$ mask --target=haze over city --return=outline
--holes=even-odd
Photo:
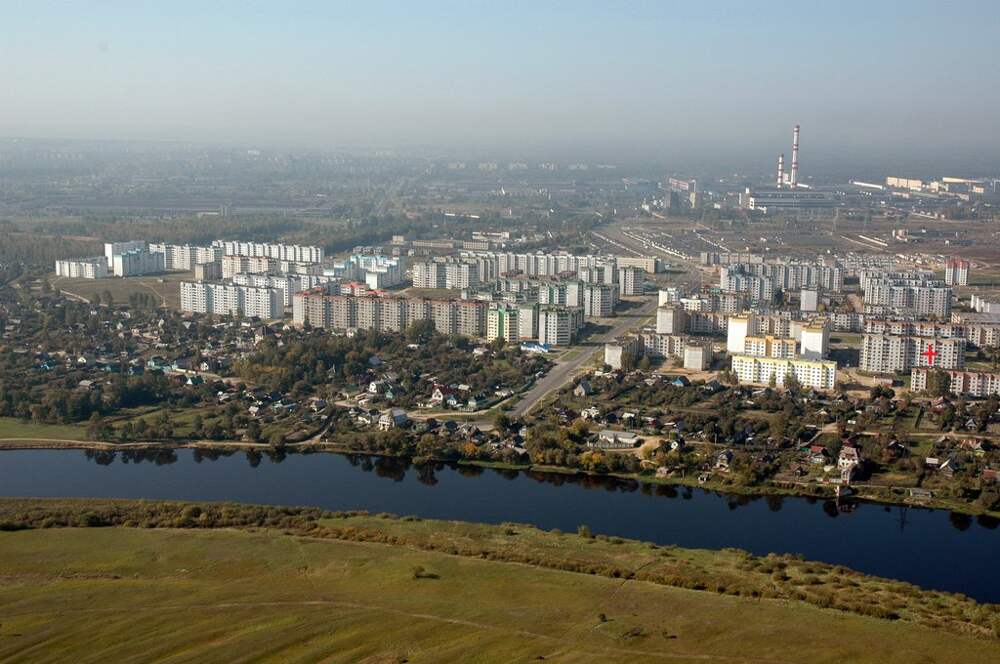
[[[994,159],[1000,144],[994,131],[1000,88],[996,46],[1000,19],[992,2],[918,3],[757,3],[575,2],[289,3],[28,3],[6,7],[0,30],[0,54],[7,64],[0,73],[6,103],[0,109],[0,135],[7,137],[130,139],[250,143],[271,146],[320,148],[368,146],[518,157],[682,159],[753,165],[798,121],[806,128],[813,166],[941,159],[984,166]]]

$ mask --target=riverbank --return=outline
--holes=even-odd
[[[513,464],[489,461],[402,456],[376,452],[360,451],[331,443],[307,442],[291,443],[279,449],[289,453],[327,453],[397,459],[413,463],[444,463],[499,470],[556,474],[633,482],[650,485],[698,488],[725,494],[759,497],[796,497],[819,500],[837,500],[836,487],[832,485],[773,483],[751,486],[727,482],[713,474],[703,481],[697,476],[658,477],[650,475],[614,473],[594,473],[575,468],[537,464]],[[268,444],[242,441],[215,441],[207,440],[176,442],[155,441],[126,443],[112,443],[93,441],[23,438],[19,439],[0,439],[0,451],[41,449],[88,450],[100,452],[174,450],[184,449],[222,452],[253,451],[264,452],[277,450]],[[905,487],[873,487],[869,485],[854,485],[855,492],[841,499],[841,503],[860,502],[882,505],[916,507],[949,511],[968,516],[1000,519],[1000,512],[985,510],[974,504],[935,496],[918,500],[910,498]]]
[[[712,551],[676,548],[592,534],[548,532],[520,524],[489,525],[391,516],[232,504],[105,500],[2,499],[0,509],[0,564],[9,583],[0,586],[0,605],[7,607],[0,630],[0,660],[28,652],[43,653],[53,643],[75,661],[103,661],[183,655],[203,661],[248,656],[315,661],[329,656],[382,661],[453,661],[474,652],[483,661],[526,661],[540,657],[586,661],[730,661],[989,662],[996,652],[1000,607],[789,556],[754,556],[739,550]]]

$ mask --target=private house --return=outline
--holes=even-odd
[[[449,396],[453,394],[453,390],[449,387],[444,385],[436,385],[429,399],[429,403],[433,405],[443,403]]]
[[[626,449],[633,448],[640,440],[637,434],[633,432],[620,431],[614,430],[602,430],[599,433],[596,441],[588,443],[588,446],[598,449]]]
[[[378,427],[380,431],[387,431],[396,428],[404,427],[408,423],[409,419],[405,410],[398,408],[393,408],[382,412],[378,419]]]
[[[841,482],[848,485],[858,471],[862,461],[858,448],[845,446],[840,451],[837,465],[841,475]]]
[[[593,393],[593,389],[591,384],[585,378],[573,389],[573,394],[578,397],[584,397],[589,396]]]

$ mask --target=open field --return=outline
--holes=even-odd
[[[520,556],[559,557],[568,565],[605,564],[636,572],[662,566],[714,571],[722,583],[734,574],[741,553],[650,548],[642,543],[553,534],[518,525],[496,527],[462,523],[378,518],[374,516],[302,517],[294,511],[234,506],[143,505],[176,525],[202,526],[227,511],[256,510],[251,520],[274,529],[52,528],[0,533],[0,661],[254,661],[485,662],[557,661],[772,662],[994,662],[998,641],[900,620],[890,621],[821,608],[794,600],[752,598],[666,586],[625,575],[564,571],[514,559]],[[133,510],[126,501],[102,501],[88,517],[83,501],[2,501],[0,522],[30,505],[78,511],[72,519],[99,523],[104,509]],[[938,592],[925,599],[955,614],[964,603]],[[885,582],[858,575],[854,577],[875,603]],[[794,578],[805,573],[807,563],[792,561],[783,569]],[[473,543],[483,548],[479,557],[463,550]]]
[[[111,277],[102,279],[77,279],[61,277],[52,277],[50,281],[53,288],[83,299],[90,300],[96,295],[103,295],[104,291],[110,292],[115,303],[128,303],[130,294],[137,293],[156,296],[158,304],[173,309],[178,309],[180,305],[180,281],[192,278],[192,272],[173,272],[164,274],[122,278]]]
[[[86,432],[84,426],[68,425],[38,424],[30,422],[23,422],[19,419],[0,417],[0,439],[50,439],[85,440]]]

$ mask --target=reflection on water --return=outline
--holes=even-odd
[[[416,463],[409,459],[357,454],[336,455],[346,460],[351,466],[394,482],[404,482],[408,471],[413,470],[417,481],[426,486],[438,485],[437,473],[447,470],[467,478],[479,477],[488,472],[509,481],[522,477],[553,486],[574,485],[584,489],[626,493],[640,492],[644,495],[673,499],[692,500],[693,488],[689,486],[643,482],[634,479],[591,475],[580,473],[565,473],[480,467],[440,461],[427,461]],[[126,449],[121,451],[107,450],[84,450],[85,458],[99,465],[109,466],[117,459],[123,464],[150,462],[158,466],[177,463],[179,458],[175,449]],[[702,493],[713,495],[725,500],[726,508],[731,511],[763,500],[770,512],[781,512],[786,496],[766,495],[729,494],[698,488]],[[989,530],[995,530],[1000,524],[1000,519],[986,515],[973,516],[949,511],[948,522],[957,531],[966,531],[975,523]],[[855,511],[857,504],[849,499],[837,501],[810,497],[793,497],[813,505],[822,499],[822,514],[835,519]],[[290,456],[284,448],[259,450],[253,449],[244,451],[244,456],[250,468],[257,468],[265,457],[273,464],[280,464]],[[238,454],[235,450],[194,449],[190,456],[196,464],[228,458]],[[918,508],[884,506],[884,511],[901,510],[900,529],[906,527],[905,511]],[[311,451],[293,451],[293,455],[306,456],[318,453]]]

